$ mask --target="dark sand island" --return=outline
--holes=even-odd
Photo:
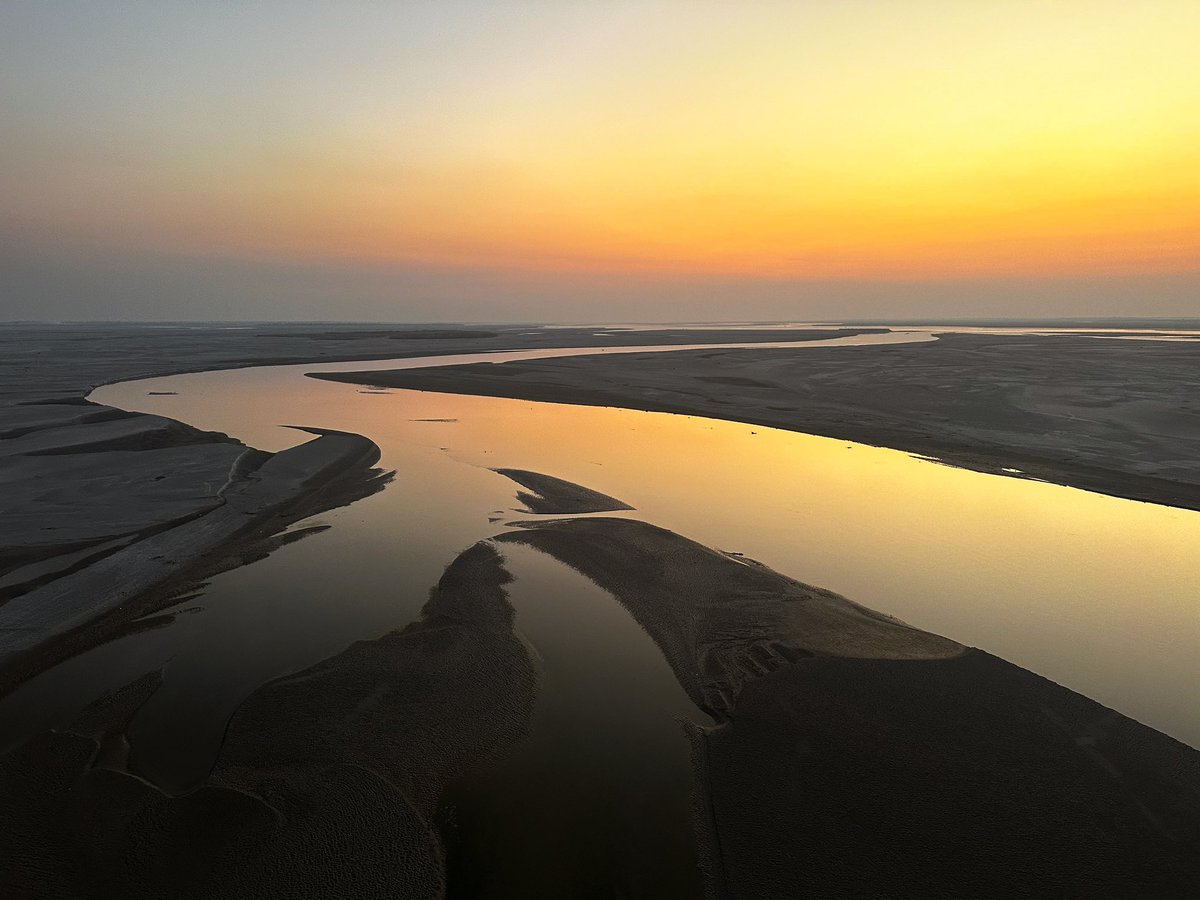
[[[508,468],[495,468],[496,472],[509,478],[528,489],[517,493],[517,497],[532,513],[554,515],[624,510],[632,509],[629,505],[617,499],[570,482],[540,473]]]
[[[529,544],[565,561],[614,594],[657,641],[687,692],[719,723],[713,729],[694,729],[703,806],[699,826],[711,891],[717,897],[1070,895],[1111,896],[1182,892],[1200,881],[1200,754],[1117,713],[998,658],[918,630],[748,561],[723,554],[646,523],[611,517],[531,524],[496,540]]]
[[[173,797],[142,778],[127,724],[165,677],[153,671],[102,697],[56,731],[25,736],[0,761],[0,888],[14,897],[444,896],[448,883],[438,804],[452,786],[500,761],[527,733],[538,686],[537,662],[515,628],[503,553],[511,545],[530,546],[566,563],[615,596],[659,646],[685,692],[715,720],[711,728],[688,724],[695,776],[695,831],[705,895],[715,898],[826,896],[1188,896],[1200,882],[1200,752],[992,655],[911,627],[839,596],[644,522],[603,514],[630,508],[619,500],[544,473],[506,468],[532,512],[561,518],[522,521],[451,560],[416,622],[256,689],[234,715],[209,778]],[[89,383],[142,374],[253,363],[251,339],[236,350],[214,331],[131,337],[113,336],[153,350],[73,369],[92,344],[55,343],[51,361],[28,355],[4,382],[5,482],[22,501],[5,509],[2,619],[17,623],[2,631],[13,647],[0,662],[6,688],[61,658],[136,627],[210,573],[269,552],[288,523],[381,488],[387,481],[366,438],[332,433],[273,456],[168,420],[94,406],[81,399]],[[886,444],[986,470],[1010,468],[1112,492],[1193,506],[1192,347],[1064,338],[1017,339],[1007,354],[996,338],[963,336],[925,345],[795,353],[706,351],[663,359],[637,356],[354,376],[356,382],[704,413]],[[448,349],[427,352],[412,335],[302,328],[282,339],[271,326],[272,362],[336,357],[456,352],[497,345],[493,334],[430,337]]]

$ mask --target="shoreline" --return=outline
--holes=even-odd
[[[999,338],[945,334],[932,344],[804,350],[801,354],[768,348],[749,351],[696,350],[669,354],[671,361],[636,353],[619,358],[569,357],[496,365],[476,364],[410,370],[307,373],[314,379],[371,386],[695,416],[773,428],[899,451],[970,471],[1047,482],[1125,499],[1200,511],[1200,477],[1191,461],[1200,450],[1200,411],[1178,393],[1186,388],[1185,372],[1200,358],[1195,348],[1165,343],[1150,349],[1083,338]],[[1121,366],[1152,363],[1156,353],[1176,368],[1158,383],[1123,384]],[[1081,386],[1057,384],[1052,378],[1059,355],[1087,360],[1092,370]],[[939,393],[959,386],[977,395],[957,404]],[[1138,427],[1154,428],[1151,442],[1139,438]],[[973,373],[974,353],[988,369]],[[1147,382],[1144,370],[1133,372]]]
[[[7,463],[0,486],[12,503],[0,520],[0,694],[64,657],[120,633],[133,619],[162,607],[170,585],[187,585],[254,543],[263,544],[299,518],[354,501],[378,479],[370,473],[379,449],[359,435],[324,436],[279,455],[251,448],[221,433],[200,431],[178,420],[117,409],[88,399],[100,386],[189,373],[271,366],[361,362],[562,346],[614,347],[645,343],[646,333],[597,333],[595,329],[397,327],[368,329],[352,326],[265,323],[240,329],[180,326],[13,325],[0,330],[0,348],[13,362],[0,376],[0,458]],[[877,328],[705,333],[667,327],[653,334],[654,340],[668,344],[822,339],[883,331]],[[287,468],[296,463],[320,484],[294,483],[288,497],[262,485],[257,499],[245,490],[267,469],[288,478]],[[264,504],[253,523],[226,509],[226,493]],[[92,353],[97,339],[106,341],[105,353]],[[72,597],[79,602],[64,613],[63,604]],[[328,486],[340,480],[342,496]],[[105,597],[103,604],[80,598]]]
[[[613,596],[652,637],[695,702],[717,720],[713,727],[690,725],[697,790],[697,847],[707,871],[707,896],[753,897],[822,895],[834,890],[867,896],[981,895],[995,888],[995,872],[1003,872],[1006,891],[1036,893],[1047,884],[1068,884],[1097,895],[1185,887],[1199,877],[1200,816],[1194,800],[1200,781],[1200,753],[1175,739],[1017,665],[874,613],[845,598],[748,563],[646,522],[603,516],[532,522],[492,540],[531,546],[574,568]],[[1062,854],[1038,853],[1047,844],[1062,847]]]
[[[303,518],[348,504],[383,488],[392,475],[378,470],[379,448],[370,439],[354,434],[315,431],[315,439],[273,455],[247,448],[235,462],[254,456],[253,463],[231,474],[215,507],[144,536],[80,568],[11,598],[0,607],[0,693],[5,693],[33,675],[86,648],[104,642],[135,626],[136,620],[167,607],[189,587],[220,571],[258,558],[273,541],[288,541],[285,529]]]

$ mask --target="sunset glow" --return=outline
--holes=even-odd
[[[672,4],[318,6],[269,16],[266,4],[219,16],[200,7],[78,7],[76,15],[39,15],[37,5],[8,6],[2,108],[15,136],[3,146],[2,230],[39,243],[136,253],[366,266],[403,265],[530,272],[789,279],[940,279],[1183,273],[1200,270],[1200,13],[1194,2],[1115,3],[927,2]],[[164,37],[153,47],[130,37],[137,29]]]

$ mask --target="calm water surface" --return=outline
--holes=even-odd
[[[375,440],[396,480],[383,492],[315,520],[333,527],[285,547],[260,562],[217,576],[201,595],[179,603],[174,624],[99,647],[39,676],[0,703],[0,717],[18,731],[59,725],[103,691],[162,667],[165,684],[134,719],[129,736],[139,768],[168,790],[184,791],[203,778],[216,755],[228,716],[255,687],[414,620],[445,565],[464,548],[526,515],[515,501],[515,485],[489,467],[527,468],[575,481],[631,503],[637,516],[723,550],[742,552],[802,581],[826,587],[924,628],[1000,655],[1198,747],[1200,718],[1189,689],[1200,679],[1199,514],[1039,483],[965,472],[893,451],[767,428],[687,416],[398,390],[381,392],[302,377],[308,371],[384,369],[547,356],[547,350],[443,358],[261,368],[175,376],[101,387],[91,399],[122,408],[165,415],[275,451],[308,439],[281,426],[294,424],[359,432]],[[501,844],[512,857],[585,825],[570,810],[576,801],[627,847],[590,843],[591,858],[540,870],[558,885],[612,857],[673,859],[660,876],[688,880],[691,857],[684,830],[690,776],[681,718],[704,724],[652,643],[611,596],[542,554],[507,546],[518,629],[538,655],[544,676],[532,734],[499,777],[460,789],[451,805],[451,861],[487,857]],[[640,797],[671,820],[638,829]],[[926,334],[884,334],[837,340],[841,344],[932,338]],[[648,873],[640,868],[613,872],[632,885]],[[526,805],[511,802],[517,784],[525,784]],[[579,352],[645,352],[646,347]]]
[[[529,739],[495,769],[454,786],[440,816],[448,847],[448,877],[451,895],[499,898],[553,897],[699,897],[703,893],[691,838],[693,779],[689,748],[679,721],[711,724],[680,686],[655,643],[610,595],[570,568],[530,548],[504,544],[502,551],[515,580],[510,589],[518,631],[534,650],[542,675]]]

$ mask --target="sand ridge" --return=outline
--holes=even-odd
[[[710,897],[787,899],[800,896],[963,896],[1068,894],[1080,896],[1183,895],[1200,882],[1200,752],[1000,658],[903,625],[840,597],[646,523],[609,517],[527,522],[495,540],[529,544],[576,568],[617,597],[657,642],[688,693],[718,719],[716,728],[690,727],[703,807],[697,820]]]
[[[529,490],[518,492],[517,497],[532,513],[555,515],[628,510],[633,508],[620,500],[571,482],[541,473],[509,468],[493,468],[494,472],[506,476]]]

